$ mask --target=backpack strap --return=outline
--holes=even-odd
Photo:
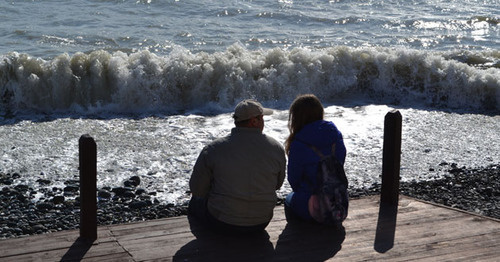
[[[313,150],[320,158],[321,160],[324,156],[323,153],[316,147],[312,145],[307,144],[307,146]]]
[[[307,146],[314,152],[319,156],[320,160],[324,158],[325,156],[318,148],[308,143],[307,143],[300,139],[296,138],[295,139],[295,140],[306,145]],[[302,178],[309,186],[312,192],[316,191],[315,190],[313,183],[307,176],[303,175],[303,178]],[[335,143],[333,143],[332,148],[332,154],[336,153],[335,152]]]

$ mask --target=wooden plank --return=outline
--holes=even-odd
[[[183,250],[183,252],[174,254],[172,258],[174,260],[180,257],[189,258],[192,260],[196,258],[209,258],[222,260],[226,259],[231,260],[241,260],[241,257],[255,259],[256,257],[249,254],[233,245],[231,250],[235,250],[236,258],[217,251],[228,247],[227,243],[220,244],[209,242],[213,245],[206,246],[189,234],[187,234],[182,237],[161,237],[158,239],[162,244],[156,247],[148,249],[149,252],[143,252],[145,245],[149,242],[141,240],[135,240],[130,243],[132,245],[140,245],[128,250],[132,253],[137,253],[133,256],[144,260],[153,259],[158,255],[169,258],[168,254],[177,250]],[[303,234],[291,233],[287,228],[282,226],[283,220],[278,221],[274,220],[279,216],[275,217],[267,229],[270,236],[270,243],[276,243],[275,253],[271,253],[261,250],[257,253],[263,253],[275,260],[285,260],[292,257],[296,259],[303,257],[309,260],[311,256],[318,255],[319,251],[312,249],[304,249],[307,245],[300,241],[304,239]],[[441,210],[441,209],[415,201],[401,201],[402,206],[398,209],[403,212],[398,215],[398,220],[404,221],[406,225],[418,229],[422,228],[422,218],[428,223],[447,223],[451,220],[458,220],[468,215],[461,213],[457,213],[452,216],[447,212],[439,212],[431,211],[434,209]],[[378,210],[376,198],[373,198],[363,203],[369,202],[368,208],[371,209],[363,219],[352,219],[345,222],[348,230],[350,230],[350,225],[354,223],[356,228],[366,229],[358,231],[359,235],[354,238],[353,246],[361,242],[360,248],[380,258],[380,254],[374,251],[373,246],[374,233],[376,229],[377,218],[373,211]],[[328,253],[334,252],[335,248],[320,248]],[[289,252],[276,252],[286,249],[291,242],[299,245],[292,245],[288,247]],[[326,243],[330,242],[316,236],[311,239],[317,239]],[[276,211],[282,214],[282,207],[277,207]],[[352,247],[347,241],[342,245]],[[195,253],[183,253],[185,249]],[[416,217],[415,213],[426,211]],[[161,246],[168,246],[171,247],[167,250]],[[355,218],[358,213],[352,212]],[[209,239],[205,241],[213,241],[215,239]],[[190,247],[187,249],[183,244]],[[221,256],[217,258],[217,253]],[[339,251],[342,254],[344,250]],[[257,257],[261,260],[263,257]]]
[[[451,260],[473,261],[471,260],[480,261],[482,257],[487,258],[496,253],[497,259],[500,258],[500,244],[497,243],[500,236],[500,234],[497,233],[494,240],[492,235],[483,234],[469,237],[457,238],[447,241],[435,242],[424,245],[426,249],[417,250],[417,252],[407,253],[409,252],[401,253],[407,259],[429,260],[438,258],[442,261]]]
[[[167,224],[166,223],[174,225],[178,224],[187,225],[188,221],[186,220],[186,216],[180,216],[178,217],[163,218],[159,219],[151,220],[136,222],[125,223],[123,224],[109,225],[109,227],[112,227],[114,231],[126,230],[132,228],[137,228],[137,229],[154,227],[154,226]]]
[[[343,245],[348,246],[350,250],[355,252],[346,252],[343,250],[335,256],[336,259],[363,260],[372,260],[393,258],[400,261],[404,256],[404,261],[414,256],[418,259],[422,257],[427,257],[429,247],[433,245],[440,245],[441,242],[447,244],[438,249],[441,253],[434,252],[433,256],[437,256],[442,254],[465,253],[469,255],[471,251],[462,251],[462,247],[467,247],[467,244],[472,245],[478,245],[490,250],[489,246],[491,243],[492,239],[498,238],[500,228],[498,222],[495,220],[452,210],[415,201],[413,205],[418,207],[423,205],[429,207],[423,212],[416,213],[417,216],[413,218],[405,214],[398,214],[397,221],[397,227],[394,247],[383,255],[374,251],[373,244],[373,232],[370,233],[373,229],[354,231],[347,225],[348,235],[346,240]],[[481,254],[488,254],[493,255],[492,252],[481,252]],[[496,245],[492,250],[499,250],[497,242]],[[438,217],[438,219],[433,219],[433,217]],[[479,242],[481,241],[491,241],[489,242]],[[472,251],[472,256],[476,251]],[[462,241],[463,238],[468,241]]]
[[[193,237],[192,232],[196,235],[197,233],[206,235],[206,230],[203,230],[201,226],[197,225],[193,225],[189,223],[189,219],[183,219],[182,223],[175,222],[174,221],[175,225],[171,225],[170,221],[166,220],[162,223],[158,223],[151,227],[144,230],[141,226],[141,230],[139,230],[135,227],[128,227],[126,228],[122,227],[118,233],[115,229],[110,229],[117,238],[122,242],[126,242],[131,241],[131,243],[136,243],[155,241],[155,239],[168,238],[172,238],[168,235],[175,235],[187,233]],[[283,219],[278,220],[274,219],[272,223],[266,228],[267,232],[277,231],[281,231],[283,228],[284,216]],[[284,209],[281,209],[282,214]]]
[[[55,261],[54,258],[60,258],[61,261],[98,261],[109,260],[109,259],[117,261],[133,261],[131,256],[116,242],[109,242],[105,243],[90,246],[86,248],[81,246],[74,246],[67,248],[49,249],[49,250],[32,253],[21,254],[17,255],[0,258],[0,260],[11,261]]]
[[[500,238],[500,233],[497,229],[497,232],[463,236],[459,234],[449,236],[446,234],[438,234],[433,237],[419,238],[419,236],[409,235],[399,239],[397,235],[396,237],[394,247],[384,254],[378,253],[375,251],[373,238],[367,237],[368,234],[360,234],[357,236],[352,236],[348,233],[346,240],[342,245],[350,247],[346,254],[344,250],[335,258],[341,258],[346,257],[353,258],[353,254],[350,254],[349,251],[356,253],[355,258],[365,258],[370,257],[369,254],[375,254],[380,257],[388,256],[389,257],[393,256],[397,257],[404,256],[410,258],[413,256],[420,257],[426,257],[430,250],[434,250],[435,249],[444,252],[456,251],[467,247],[467,245],[477,245],[483,247],[499,246],[496,240]],[[465,249],[470,252],[470,249]],[[472,252],[476,252],[474,249]]]
[[[149,238],[153,237],[180,233],[191,232],[190,228],[189,223],[185,222],[181,223],[171,223],[167,220],[160,224],[145,228],[141,226],[142,227],[133,227],[133,226],[125,228],[121,228],[120,230],[116,230],[113,228],[110,229],[114,236],[120,238],[121,240],[134,239],[145,238]]]
[[[375,243],[377,232],[380,228],[379,205],[379,196],[351,200],[349,218],[344,223],[346,231],[305,223],[286,223],[283,206],[276,207],[273,219],[266,229],[267,234],[251,238],[225,236],[208,231],[186,217],[167,218],[150,221],[99,227],[98,232],[98,242],[92,246],[79,245],[76,241],[78,237],[78,230],[66,231],[49,234],[0,241],[0,261],[59,261],[63,257],[86,261],[328,261],[344,259],[350,261],[399,261],[403,260],[432,261],[478,260],[495,261],[500,255],[500,221],[404,197],[400,198],[395,224],[392,246],[382,253],[375,251]],[[384,224],[390,230],[391,222],[390,216],[388,222]]]
[[[372,214],[371,218],[361,224],[360,223],[356,223],[356,228],[366,228],[358,232],[354,231],[354,233],[358,233],[361,237],[357,236],[354,239],[362,243],[368,243],[368,245],[363,245],[373,252],[373,246],[374,232],[376,228],[376,217]],[[449,216],[449,214],[443,214],[428,212],[428,210],[424,214],[430,219],[426,219],[427,222],[432,221],[444,222],[443,218],[448,220],[447,223],[451,220],[460,220],[460,218],[466,216],[465,214],[460,214],[457,216]],[[168,246],[175,250],[181,245],[192,238],[188,234],[184,236],[186,241],[176,242],[170,242],[169,237],[161,237],[161,239],[157,239],[157,241],[165,241],[159,246]],[[140,240],[137,239],[125,245],[138,245],[129,250],[131,253],[140,252],[145,249],[143,245],[147,245],[148,241]],[[419,203],[415,203],[416,207],[412,207],[410,212],[403,213],[411,220],[417,222],[421,219],[417,216],[416,218],[411,212],[418,212],[419,210]],[[280,241],[280,248],[277,247],[278,250],[282,250],[282,244],[287,242],[283,236],[290,235],[285,227],[283,234],[278,237],[273,237],[271,233],[270,240],[274,242],[273,238],[277,238],[276,242]],[[298,250],[299,255],[304,255],[306,258],[310,256],[309,251],[310,249],[304,252],[300,247],[289,248],[292,250]],[[423,226],[418,223],[410,222],[406,224],[419,229]],[[148,256],[155,256],[152,254],[139,254],[136,256],[148,258]],[[166,250],[159,247],[157,251],[160,252],[164,252],[163,255],[167,254]],[[301,243],[300,240],[305,238],[303,235],[298,235],[298,239],[297,243]],[[268,231],[274,227],[275,222],[273,221],[268,228]],[[317,239],[323,241],[322,237],[313,236],[312,240]],[[350,230],[349,221],[346,221],[347,230]],[[217,245],[214,245],[210,247],[217,251]],[[205,251],[209,253],[203,255],[202,257],[209,255],[211,251]],[[238,251],[237,254],[246,254],[242,251]],[[420,205],[426,209],[431,209],[424,205]],[[275,228],[283,229],[282,225]],[[295,257],[297,252],[291,252]],[[179,237],[173,238],[177,240],[182,239]],[[197,252],[195,256],[201,256]],[[364,236],[369,236],[364,240]],[[317,253],[314,249],[312,253]],[[202,247],[206,250],[208,247]],[[201,247],[197,246],[197,250]],[[354,220],[353,222],[360,222]],[[328,243],[330,242],[326,241],[324,242]],[[150,248],[149,251],[153,251]]]
[[[469,218],[457,218],[451,217],[451,219],[439,221],[432,221],[428,223],[414,223],[401,225],[397,224],[396,237],[398,239],[412,239],[413,242],[421,240],[426,241],[430,238],[434,238],[435,239],[442,235],[448,236],[459,235],[474,235],[488,233],[495,233],[499,231],[498,224],[495,222],[490,223],[484,222],[482,223],[472,222],[477,224],[477,229],[472,226],[463,226],[468,220],[473,221]],[[375,226],[371,225],[360,225],[352,228],[350,225],[346,225],[346,229],[348,232],[349,236],[364,240],[363,237],[374,237],[375,230]],[[456,228],[461,228],[464,230],[456,230]],[[372,232],[371,235],[367,233]],[[412,238],[419,238],[413,240]]]
[[[168,237],[164,237],[155,240],[153,245],[149,245],[146,252],[145,248],[148,243],[141,241],[124,243],[124,246],[131,247],[128,251],[139,261],[152,259],[156,256],[169,257],[177,259],[186,259],[190,261],[197,261],[196,258],[208,259],[204,261],[233,261],[237,260],[252,261],[260,261],[265,258],[274,257],[285,255],[284,249],[287,245],[282,244],[289,242],[288,238],[293,238],[289,241],[296,243],[303,242],[299,245],[314,246],[307,253],[314,254],[325,250],[324,245],[330,246],[324,235],[336,237],[334,229],[325,230],[324,227],[313,225],[300,225],[294,226],[287,225],[286,229],[278,231],[274,234],[275,238],[271,236],[260,236],[256,238],[246,238],[209,234],[195,238],[188,234],[180,236]],[[301,234],[290,233],[290,228],[295,228],[299,232],[305,233]],[[277,242],[276,251],[274,251],[273,244]],[[343,240],[343,233],[340,235]],[[294,240],[293,237],[299,237]]]
[[[41,252],[48,250],[62,249],[71,247],[79,237],[79,229],[75,230],[71,230],[48,234],[36,235],[35,236],[9,239],[0,241],[0,259],[11,256]],[[94,242],[97,244],[114,241],[114,238],[109,230],[105,228],[101,228],[98,232],[98,240]]]
[[[378,253],[371,247],[357,249],[350,246],[348,251],[344,252],[344,250],[337,255],[334,259],[343,259],[351,261],[374,261],[378,260],[389,261],[399,261],[403,260],[408,261],[456,261],[463,257],[465,261],[482,261],[481,257],[487,259],[495,254],[498,256],[499,245],[492,239],[485,242],[481,239],[484,235],[480,236],[455,239],[449,242],[437,242],[427,243],[423,245],[415,245],[410,248],[399,248],[403,246],[398,244],[392,249],[385,253]],[[464,258],[475,258],[473,259],[466,259]]]

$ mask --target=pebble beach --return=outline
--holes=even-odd
[[[6,239],[79,228],[80,205],[79,198],[79,180],[69,180],[65,182],[65,187],[40,187],[39,192],[25,185],[16,183],[16,179],[21,175],[17,173],[0,173],[0,222],[0,239]],[[500,219],[500,164],[494,164],[484,167],[475,168],[459,167],[453,163],[442,162],[435,169],[446,169],[448,174],[442,178],[435,180],[400,182],[400,194],[493,218]],[[155,198],[156,192],[149,192],[142,188],[140,177],[134,176],[124,181],[122,187],[111,187],[98,188],[98,209],[97,213],[98,225],[107,225],[142,221],[186,215],[187,209],[187,202],[176,205],[160,202]],[[380,193],[380,184],[374,184],[368,188],[349,188],[350,198],[357,198],[369,195],[375,195]],[[40,179],[37,183],[50,185],[50,181]],[[284,202],[281,196],[276,205],[280,205]]]

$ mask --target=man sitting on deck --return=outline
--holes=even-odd
[[[277,199],[276,192],[282,185],[285,177],[286,158],[283,147],[278,141],[262,133],[264,126],[263,116],[272,114],[273,110],[262,107],[256,100],[244,100],[236,106],[233,116],[235,125],[228,136],[213,141],[202,150],[196,162],[189,183],[192,196],[189,206],[188,213],[218,231],[237,233],[262,232],[270,222]]]

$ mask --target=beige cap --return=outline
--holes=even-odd
[[[247,120],[260,115],[269,115],[273,114],[273,110],[266,108],[262,107],[262,105],[258,102],[254,100],[250,99],[248,99],[241,101],[235,108],[235,110],[233,116],[236,122]]]

